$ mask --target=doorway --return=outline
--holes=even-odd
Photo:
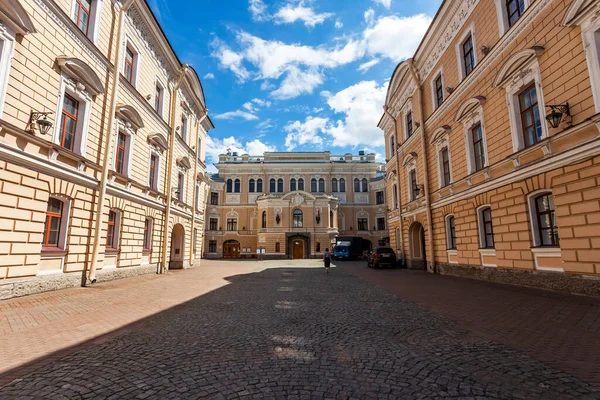
[[[169,264],[169,269],[181,269],[183,268],[185,249],[184,239],[185,237],[185,232],[184,227],[180,224],[176,224],[173,228],[171,236],[171,248]]]
[[[230,240],[225,242],[223,246],[224,258],[239,258],[240,256],[240,244],[238,241],[234,240]]]
[[[293,250],[292,253],[292,258],[295,259],[303,259],[304,257],[304,241],[299,239],[294,239],[292,245]]]
[[[424,229],[421,223],[415,222],[410,229],[410,244],[411,256],[410,267],[414,269],[427,269],[426,247],[425,240]]]

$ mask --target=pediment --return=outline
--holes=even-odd
[[[31,19],[19,0],[0,0],[0,21],[8,26],[13,31],[18,34],[23,35],[34,33],[38,33]]]
[[[79,82],[85,86],[85,90],[95,96],[105,92],[105,88],[97,74],[94,71],[88,64],[81,60],[76,58],[64,56],[60,56],[56,58],[56,63],[64,73],[73,79]]]
[[[163,150],[163,151],[168,149],[168,143],[165,137],[159,133],[155,133],[148,136],[148,142],[158,147]]]
[[[116,108],[116,114],[122,119],[130,123],[137,129],[143,128],[144,124],[141,116],[137,110],[133,106],[122,104],[118,104]]]
[[[176,160],[177,165],[187,170],[191,169],[191,163],[188,157],[184,156],[185,157],[181,157]]]
[[[472,113],[477,108],[484,105],[487,99],[483,96],[477,96],[472,98],[471,98],[464,102],[459,108],[454,119],[457,123],[461,121]]]
[[[498,72],[494,81],[494,87],[506,87],[508,83],[534,60],[542,54],[545,48],[538,46],[534,46],[534,47],[515,53],[506,60]]]

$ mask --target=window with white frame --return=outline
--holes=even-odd
[[[86,143],[88,134],[90,117],[92,105],[92,95],[78,86],[76,80],[63,76],[61,79],[61,88],[58,107],[56,115],[58,116],[54,134],[54,142],[62,147],[79,155],[85,155]]]
[[[337,178],[332,178],[331,183],[331,191],[335,193],[336,192],[338,192],[338,182]]]
[[[409,193],[409,200],[412,201],[416,200],[418,196],[419,191],[417,179],[417,172],[415,168],[411,168],[408,173]]]
[[[212,231],[217,231],[218,229],[218,217],[211,217],[209,220],[209,230]]]
[[[529,204],[530,216],[533,233],[533,242],[534,247],[559,247],[560,242],[555,212],[555,208],[552,193],[543,191],[534,194],[529,197]]]
[[[340,178],[339,183],[339,192],[345,193],[346,191],[346,182],[344,178]]]
[[[125,54],[123,68],[123,75],[130,84],[135,87],[137,86],[137,78],[139,69],[140,59],[140,54],[132,44],[128,42],[128,43],[125,49]]]
[[[367,231],[369,230],[368,223],[368,217],[364,216],[364,213],[357,218],[357,223],[358,231]]]
[[[368,180],[365,178],[364,178],[361,180],[362,192],[367,192],[369,191],[369,187]]]
[[[299,178],[298,181],[298,190],[303,191],[304,191],[304,180],[303,178]]]
[[[589,17],[585,18],[580,25],[581,27],[583,42],[586,55],[592,90],[595,106],[595,111],[600,113],[600,18],[595,18],[593,12],[590,12]]]
[[[495,247],[493,228],[492,214],[491,207],[487,206],[483,206],[478,209],[477,213],[479,229],[480,244],[480,248],[485,249],[490,249]]]
[[[407,139],[412,135],[414,131],[413,118],[412,110],[410,108],[405,114],[405,125],[406,139]]]
[[[152,243],[154,223],[153,219],[149,217],[145,218],[144,226],[143,239],[143,250],[147,252],[151,251],[152,247]]]
[[[158,190],[159,175],[160,167],[160,155],[154,152],[151,152],[149,163],[149,179],[148,186],[154,190]]]
[[[390,158],[394,157],[395,153],[395,137],[393,133],[390,137]]]
[[[188,128],[188,119],[186,115],[184,114],[181,115],[181,120],[180,135],[184,142],[187,142]]]
[[[165,92],[164,87],[161,83],[157,81],[155,86],[154,107],[155,111],[162,117],[163,113],[164,97]]]
[[[6,94],[8,83],[11,61],[13,56],[16,37],[14,33],[7,28],[0,30],[0,118],[2,117]]]
[[[441,70],[436,75],[431,84],[432,94],[433,106],[434,111],[441,106],[444,101],[444,95],[443,78]]]
[[[116,250],[120,248],[120,230],[122,214],[119,210],[112,209],[109,212],[107,223],[107,228],[106,247],[110,249]]]
[[[183,172],[179,172],[178,175],[177,184],[176,195],[176,199],[181,202],[184,202],[185,196],[185,175]]]
[[[459,75],[460,81],[464,80],[469,75],[470,75],[475,68],[477,61],[476,48],[474,34],[474,28],[472,24],[459,39],[456,45],[456,50],[459,67]]]
[[[500,31],[500,36],[502,36],[513,26],[514,26],[524,13],[529,6],[530,0],[495,0],[496,8]]]
[[[472,98],[463,104],[460,108],[456,117],[456,121],[462,123],[464,128],[464,138],[467,151],[466,157],[468,174],[471,174],[481,170],[488,166],[488,154],[482,103],[484,103],[483,98]]]
[[[133,150],[134,136],[130,129],[119,123],[119,129],[117,134],[115,150],[114,165],[114,169],[118,174],[129,177],[130,173]]]
[[[50,196],[48,201],[43,234],[42,245],[43,250],[67,250],[67,237],[70,208],[70,202],[68,199],[58,196]]]
[[[385,217],[377,217],[376,224],[377,222],[377,230],[380,231],[386,230],[386,226]]]
[[[318,189],[319,193],[324,193],[325,191],[325,180],[322,178],[320,178],[318,182]]]
[[[450,250],[455,250],[457,249],[456,234],[455,217],[452,215],[450,215],[446,217],[446,231],[447,249]]]
[[[447,145],[443,147],[438,151],[439,168],[439,172],[440,186],[443,187],[448,186],[451,182],[451,173],[450,160],[449,149]]]
[[[217,241],[215,240],[209,240],[209,244],[208,251],[210,253],[217,253]]]
[[[201,188],[199,183],[196,183],[195,188],[195,209],[199,211],[200,209],[200,190]]]
[[[393,203],[393,207],[394,209],[398,209],[398,195],[397,184],[394,184],[393,187],[392,193]]]
[[[98,35],[103,0],[72,0],[71,13],[73,22],[92,42],[96,43]]]

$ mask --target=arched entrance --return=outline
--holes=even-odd
[[[226,258],[239,258],[240,256],[240,244],[238,241],[234,240],[229,240],[223,243],[223,257]]]
[[[185,232],[184,227],[180,224],[176,224],[173,228],[171,235],[171,250],[169,264],[169,269],[179,269],[183,268],[185,249]]]
[[[311,239],[310,234],[306,233],[292,233],[290,234],[286,234],[287,238],[287,247],[286,254],[288,258],[295,259],[301,259],[310,258],[311,254]]]
[[[410,267],[416,269],[426,269],[427,264],[426,251],[424,229],[421,223],[415,222],[410,228],[410,254],[411,258],[410,263]]]

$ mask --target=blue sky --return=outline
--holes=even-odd
[[[381,115],[388,80],[398,62],[412,55],[442,0],[216,0],[196,2],[180,0],[148,0],[182,62],[191,64],[201,77],[210,114],[216,128],[210,132],[207,147],[207,164],[211,165],[217,155],[229,148],[237,152],[258,155],[265,151],[316,151],[327,150],[337,154],[365,150],[376,153],[382,160],[384,152],[382,132],[376,126]]]

